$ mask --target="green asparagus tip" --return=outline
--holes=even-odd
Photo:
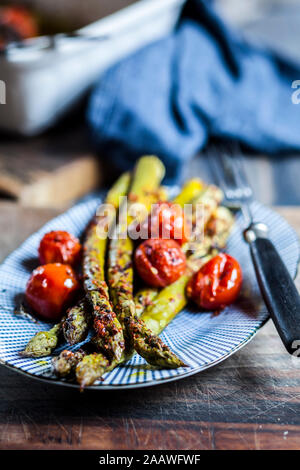
[[[83,359],[86,354],[84,350],[80,349],[78,351],[74,352],[67,350],[63,350],[60,355],[52,359],[52,364],[53,372],[59,377],[66,377],[75,372],[75,369],[78,363]]]
[[[76,366],[76,379],[80,386],[80,391],[83,391],[86,387],[91,385],[97,380],[99,380],[106,371],[107,367],[109,366],[109,362],[103,354],[99,353],[94,353],[84,357],[82,361]]]
[[[50,331],[42,331],[37,333],[28,343],[24,351],[19,352],[20,355],[24,357],[45,357],[50,355],[57,345],[58,340],[57,336],[52,334],[50,329]]]
[[[134,348],[138,354],[144,358],[149,364],[163,368],[173,368],[186,367],[186,364],[183,363],[160,338],[152,333],[141,319],[126,317],[126,324],[132,338]]]

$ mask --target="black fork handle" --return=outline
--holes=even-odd
[[[250,246],[250,250],[257,278],[261,293],[278,332],[288,352],[292,355],[300,344],[300,297],[295,285],[286,267],[274,245],[267,237],[267,227],[263,224],[252,224],[244,233],[246,239]]]

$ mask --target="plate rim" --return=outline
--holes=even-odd
[[[146,382],[131,384],[103,385],[99,384],[86,387],[83,391],[90,390],[120,390],[142,388],[165,384],[166,383],[175,381],[189,377],[209,369],[219,364],[224,361],[247,345],[256,335],[261,328],[270,320],[269,314],[256,329],[241,343],[230,351],[225,355],[214,361],[182,374],[172,377],[159,379]],[[0,357],[0,365],[41,382],[53,384],[54,385],[63,386],[76,389],[80,389],[79,384],[65,381],[50,377],[40,375],[40,376],[34,374],[30,372],[26,371],[4,361]]]
[[[270,319],[270,315],[268,314],[261,322],[241,343],[229,350],[226,354],[211,362],[172,377],[161,378],[139,383],[119,384],[113,385],[99,384],[90,386],[85,389],[96,390],[120,390],[142,388],[160,385],[189,377],[209,369],[219,364],[240,350],[250,342],[255,337],[258,332]],[[81,389],[78,384],[51,377],[41,375],[37,375],[31,372],[23,370],[0,357],[0,365],[26,376],[45,383],[77,389]],[[55,217],[50,219],[37,230],[30,235],[14,250],[4,259],[0,265],[1,268],[17,250],[22,249],[23,245],[28,242],[29,239],[34,236],[48,224],[57,218],[67,213],[76,207],[83,205],[91,201],[82,201],[69,208],[67,211],[63,212]],[[253,202],[267,208],[273,212],[285,222],[294,233],[298,243],[298,254],[295,272],[292,277],[295,281],[299,270],[300,254],[300,240],[296,231],[283,216],[271,207],[253,199]],[[94,202],[97,200],[101,201],[104,191],[99,194],[94,195]]]

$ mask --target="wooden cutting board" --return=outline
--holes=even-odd
[[[0,142],[0,191],[3,195],[7,195],[17,199],[23,206],[42,207],[57,207],[65,205],[95,189],[99,186],[101,178],[100,166],[97,157],[77,145],[78,140],[75,134],[72,143],[64,141],[59,142],[55,139],[43,138],[15,141]]]

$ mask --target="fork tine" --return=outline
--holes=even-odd
[[[226,194],[229,190],[235,190],[237,186],[236,175],[232,172],[233,166],[229,159],[228,153],[224,147],[213,147],[210,157],[210,162],[213,168],[214,174],[217,180],[217,184],[221,187]]]
[[[244,189],[249,188],[252,194],[252,192],[246,175],[245,166],[245,160],[240,148],[240,147],[237,142],[232,142],[234,143],[230,143],[227,152],[230,156],[234,158],[234,162],[232,162],[233,171],[235,171],[237,185],[243,187]]]
[[[237,198],[250,198],[252,195],[252,190],[247,180],[244,165],[244,159],[237,143],[230,142],[219,147],[214,147],[213,152],[213,157],[211,161],[214,167],[214,171],[220,185],[225,193],[226,197],[233,199],[232,194],[235,193]]]
[[[227,200],[242,211],[247,227],[253,219],[248,201],[252,195],[252,191],[247,181],[240,157],[241,153],[237,151],[237,145],[232,145],[228,144],[225,148],[224,144],[221,148],[214,148],[214,154],[210,160],[218,180],[218,184],[220,185],[224,192]]]
[[[227,173],[224,167],[223,160],[221,157],[220,153],[220,148],[213,146],[212,148],[211,146],[211,150],[209,153],[209,162],[212,168],[214,179],[215,179],[217,184],[225,191],[226,190],[228,186],[232,185],[226,181]]]

